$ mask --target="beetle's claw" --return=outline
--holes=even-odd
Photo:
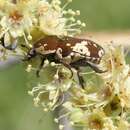
[[[85,88],[84,83],[85,85],[85,82],[82,76],[80,76],[80,73],[78,69],[77,74],[79,81],[79,83],[83,89]]]
[[[84,80],[80,78],[79,79],[79,83],[82,89],[86,88],[85,87],[84,84]]]
[[[73,76],[73,71],[70,69],[71,73],[70,78],[71,80]]]
[[[23,59],[21,60],[23,61],[28,61],[32,58],[27,56]]]
[[[39,77],[40,77],[40,71],[38,69],[36,72],[36,76]]]

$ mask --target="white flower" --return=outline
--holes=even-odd
[[[103,74],[103,76],[102,77],[106,79],[117,80],[119,80],[120,75],[122,76],[127,75],[125,74],[124,73],[124,69],[126,69],[126,65],[127,66],[125,61],[124,48],[121,46],[114,46],[110,45],[103,48],[105,48],[105,55],[101,61],[101,65],[106,68],[107,72]],[[123,73],[124,75],[122,75]]]
[[[104,112],[100,110],[95,109],[93,112],[86,111],[86,112],[83,117],[82,120],[83,124],[84,124],[86,129],[85,130],[89,129],[92,130],[102,130],[104,127],[105,120],[104,120],[106,117]]]
[[[130,84],[130,76],[127,76],[126,79],[125,78],[121,88],[119,96],[121,101],[121,104],[123,108],[125,107],[126,108],[130,108],[130,86],[129,88]]]
[[[104,124],[104,128],[101,130],[118,130],[116,126],[115,126],[113,121],[110,117],[106,117]],[[123,129],[122,128],[122,130],[123,130]]]
[[[30,4],[30,2],[27,2],[25,5],[25,2],[20,0],[20,1],[17,2],[17,4],[12,4],[14,3],[9,2],[3,7],[7,9],[3,11],[3,16],[1,18],[0,23],[1,27],[0,38],[3,37],[4,37],[5,42],[6,41],[6,37],[4,36],[8,35],[10,38],[8,39],[19,39],[17,38],[21,37],[26,41],[24,42],[28,45],[30,45],[28,41],[28,40],[32,40],[31,31],[33,28],[35,23],[34,21],[35,17],[35,13],[34,13],[35,8],[33,6],[35,5],[31,6],[31,11],[29,6],[29,9],[28,7]],[[15,43],[11,41],[7,43],[10,45]],[[33,0],[32,3],[34,4]],[[37,6],[36,3],[35,6]],[[6,42],[5,44],[7,44]]]
[[[74,105],[70,102],[68,101],[64,103],[63,106],[65,108],[69,111],[70,115],[69,114],[69,118],[73,123],[77,123],[81,122],[82,119],[84,114],[82,109],[77,107],[77,108],[73,106]]]
[[[0,23],[3,29],[3,30],[7,30],[11,35],[12,37],[16,38],[24,35],[25,32],[30,32],[30,30],[32,26],[33,23],[31,18],[29,17],[31,17],[29,13],[24,10],[24,8],[22,9],[19,7],[15,5],[10,5],[10,7],[8,7],[8,10],[6,14],[4,15],[6,16],[3,16]]]
[[[59,0],[52,0],[52,1],[49,5],[49,3],[45,1],[41,1],[39,4],[38,12],[39,18],[39,28],[47,35],[70,35],[72,36],[80,32],[80,29],[83,27],[85,27],[85,23],[83,23],[79,20],[76,21],[74,17],[80,14],[81,13],[77,10],[78,11],[74,11],[71,9],[65,10],[65,7],[72,1],[67,1],[67,2],[62,8],[61,5],[61,1]]]
[[[61,7],[61,1],[59,0],[53,0],[49,2],[45,0],[20,0],[15,3],[15,4],[10,1],[4,1],[0,0],[0,10],[1,8],[0,15],[0,23],[1,27],[0,34],[0,38],[4,36],[7,32],[12,38],[17,39],[20,37],[24,39],[26,44],[30,47],[32,43],[33,40],[38,40],[41,36],[46,35],[73,35],[80,31],[80,28],[84,26],[85,24],[79,21],[75,21],[75,16],[80,14],[80,12],[78,11],[74,11],[70,9],[65,11],[65,7],[72,1],[67,1],[63,7]]]
[[[0,0],[0,19],[4,14],[4,13],[6,5],[7,4],[10,2],[6,0]]]
[[[29,90],[29,94],[31,94],[34,98],[34,103],[37,105],[39,105],[43,107],[43,108],[47,108],[49,110],[53,110],[57,107],[61,105],[62,105],[62,104],[64,100],[64,94],[69,90],[72,85],[73,82],[72,79],[69,78],[71,74],[69,70],[61,65],[60,66],[55,64],[55,66],[57,70],[53,78],[49,83],[45,84],[39,84],[30,91]],[[33,67],[29,65],[27,71],[31,71],[29,70]],[[36,100],[37,99],[39,100]]]
[[[64,35],[65,33],[65,29],[64,31],[66,20],[66,19],[62,17],[61,12],[58,12],[53,9],[50,9],[39,18],[40,28],[45,34],[50,35]]]
[[[130,129],[130,125],[126,120],[120,119],[118,124],[118,128],[116,129],[121,130],[129,130]]]

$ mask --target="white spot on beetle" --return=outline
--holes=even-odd
[[[45,50],[43,54],[51,54],[56,52],[56,50],[47,50],[46,52]]]
[[[74,56],[74,52],[71,52],[70,55],[73,56]]]
[[[57,51],[55,50],[45,50],[44,46],[41,46],[35,49],[37,53],[43,54],[44,55],[54,53]]]
[[[37,52],[42,54],[45,50],[44,47],[45,46],[41,46],[37,48],[36,49]]]
[[[67,43],[66,46],[68,46],[68,47],[72,45],[69,43]]]
[[[56,53],[58,57],[58,58],[62,59],[62,49],[60,48],[59,47],[56,51]]]
[[[44,44],[44,47],[48,46],[46,45],[48,44]]]
[[[93,62],[97,60],[98,59],[94,57],[90,59],[92,60],[91,61]]]
[[[101,57],[102,57],[104,53],[105,52],[101,49],[100,51],[99,49],[98,56]]]
[[[93,47],[94,45],[97,49],[97,46],[94,42]]]
[[[86,47],[87,43],[86,41],[82,41],[81,43],[77,43],[76,45],[72,47],[73,51],[83,55],[90,56],[90,52],[87,46]]]
[[[86,45],[88,45],[88,42],[86,41],[82,41],[81,44]]]
[[[87,56],[90,56],[90,52],[89,49],[86,53]],[[87,47],[87,49],[88,49],[88,48]]]
[[[87,60],[91,60],[93,58],[89,57],[86,57]]]

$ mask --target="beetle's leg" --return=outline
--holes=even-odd
[[[4,42],[4,35],[0,40],[0,44],[4,47],[5,47]]]
[[[81,71],[77,70],[77,74],[79,81],[80,84],[83,89],[84,89],[84,84],[85,82],[83,78],[80,74],[80,72]]]
[[[79,82],[79,83],[84,90],[84,86],[85,82],[83,78],[80,74],[80,70],[78,66],[74,65],[71,66],[76,69]]]
[[[44,64],[45,58],[42,58],[42,60],[36,72],[37,77],[40,77],[40,72]]]
[[[101,70],[98,65],[91,62],[85,59],[82,59],[77,61],[73,63],[71,63],[72,66],[76,65],[74,66],[85,66],[83,67],[87,66],[91,67],[96,73],[104,73],[108,71],[106,70]]]
[[[24,61],[29,61],[34,57],[37,55],[32,56],[28,54],[27,53],[26,57],[23,57],[25,58],[21,60]]]
[[[91,62],[87,61],[88,65],[89,66],[97,73],[104,73],[108,71],[106,70],[101,70],[98,65]]]
[[[73,72],[71,67],[72,66],[63,61],[62,56],[62,49],[60,48],[58,48],[56,52],[56,57],[60,63],[61,63],[70,70],[71,74],[70,78],[74,77],[73,76]]]
[[[29,61],[30,60],[37,55],[34,48],[29,48],[27,45],[21,44],[21,47],[25,48],[29,51],[28,52],[26,56],[23,60],[24,61]]]

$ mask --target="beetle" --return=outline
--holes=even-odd
[[[26,60],[30,60],[31,59],[37,55],[41,55],[42,57],[42,59],[39,67],[36,73],[38,77],[40,72],[44,64],[44,60],[47,59],[51,62],[59,63],[63,65],[68,68],[71,72],[72,75],[71,78],[73,75],[72,67],[73,68],[77,70],[77,74],[79,81],[79,82],[83,89],[84,87],[84,82],[83,78],[80,74],[80,67],[88,66],[92,68],[95,72],[100,73],[106,72],[103,70],[99,69],[98,63],[99,65],[100,61],[104,54],[105,53],[103,48],[99,45],[92,41],[87,39],[82,39],[73,37],[65,36],[60,37],[56,36],[47,36],[40,39],[34,43],[32,48],[30,49],[29,50],[26,57]],[[25,47],[24,45],[21,46]]]

